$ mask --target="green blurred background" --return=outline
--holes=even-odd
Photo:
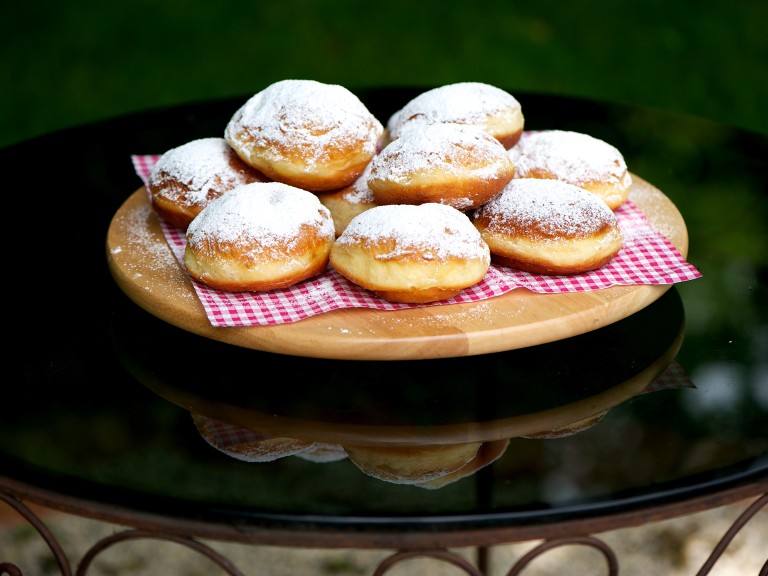
[[[626,2],[589,0],[481,1],[390,0],[386,2],[345,0],[219,1],[175,0],[76,0],[3,3],[0,9],[0,85],[0,146],[66,127],[147,108],[225,97],[249,96],[270,83],[285,78],[308,78],[354,88],[387,85],[431,86],[460,81],[483,81],[512,91],[541,92],[634,103],[682,112],[768,133],[768,33],[768,0],[698,1],[647,0]]]

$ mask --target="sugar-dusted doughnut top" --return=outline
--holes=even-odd
[[[238,185],[253,181],[254,170],[241,162],[224,138],[210,137],[191,141],[166,151],[155,164],[149,176],[149,181],[153,186],[162,187],[170,181],[181,183],[187,186],[185,194],[178,188],[170,188],[166,190],[167,195],[190,204],[204,204],[208,199],[210,194],[230,189]]]
[[[504,156],[506,152],[499,142],[478,128],[454,123],[443,123],[427,125],[412,125],[401,132],[401,137],[387,145],[373,160],[369,181],[388,181],[400,184],[408,184],[415,178],[422,177],[426,179],[437,178],[441,180],[464,180],[468,178],[491,180],[509,172],[513,168]]]
[[[549,177],[581,186],[592,183],[620,184],[627,176],[627,167],[624,157],[617,148],[602,140],[583,133],[558,130],[546,130],[525,133],[514,147],[510,148],[508,153],[516,168],[516,178],[543,177],[542,172]]]
[[[351,221],[342,235],[336,241],[339,246],[354,245],[364,248],[367,244],[390,247],[388,251],[376,254],[376,259],[381,261],[394,260],[438,261],[450,259],[471,259],[490,260],[489,250],[479,233],[465,214],[449,206],[436,203],[417,205],[393,205],[377,206],[362,213]]]
[[[377,144],[383,132],[383,127],[356,95],[343,86],[323,83],[312,80],[289,80],[274,83],[251,97],[232,117],[225,128],[225,138],[248,163],[256,159],[261,160],[267,168],[284,163],[299,167],[299,171],[309,173],[323,169],[329,165],[336,170],[344,170],[349,162],[369,161],[376,151]],[[361,167],[351,176],[350,181],[362,171]]]
[[[424,92],[409,101],[403,108],[392,115],[386,124],[391,139],[399,138],[403,126],[413,121],[431,123],[455,123],[475,125],[480,127],[495,136],[501,136],[522,129],[524,120],[520,103],[510,93],[491,85],[478,82],[461,82],[444,85]]]
[[[258,182],[237,187],[209,204],[192,222],[187,229],[187,240],[189,245],[199,250],[210,250],[214,253],[224,246],[232,246],[243,252],[238,256],[243,262],[256,261],[270,254],[288,255],[303,241],[306,234],[305,226],[316,231],[320,237],[335,238],[333,222],[328,209],[321,204],[316,195],[301,189],[278,182]]]
[[[210,137],[193,140],[166,151],[159,159],[149,174],[148,183],[153,208],[163,219],[184,230],[190,222],[208,202],[239,185],[268,180],[265,176],[244,162],[239,157],[223,138]]]
[[[556,180],[534,179],[513,179],[498,196],[482,207],[474,215],[474,219],[482,219],[488,233],[500,233],[510,236],[521,236],[533,239],[548,239],[563,240],[571,238],[585,238],[617,226],[616,215],[604,202],[589,192],[574,185]]]

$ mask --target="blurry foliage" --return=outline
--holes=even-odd
[[[699,115],[768,133],[766,113],[768,45],[763,32],[767,7],[762,0],[746,0],[724,8],[721,1],[671,3],[659,0],[613,3],[596,0],[524,2],[500,0],[466,3],[390,1],[382,5],[351,0],[259,2],[181,2],[177,0],[85,1],[56,2],[45,0],[34,3],[4,3],[0,15],[0,146],[48,131],[147,108],[185,102],[251,94],[274,81],[291,77],[339,83],[352,88],[388,85],[433,85],[470,80],[484,81],[514,91],[544,92],[643,104]]]

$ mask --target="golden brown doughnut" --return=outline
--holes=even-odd
[[[194,140],[169,150],[162,155],[151,171],[148,180],[148,187],[153,208],[158,215],[183,231],[208,202],[238,185],[267,180],[265,176],[241,160],[223,138],[212,137]]]
[[[514,176],[515,168],[505,149],[496,139],[477,127],[458,124],[427,124],[413,122],[402,130],[398,139],[390,143],[373,159],[368,183],[377,204],[419,204],[431,202],[445,204],[462,211],[470,210],[484,204],[496,195]]]
[[[369,163],[361,175],[350,185],[335,191],[323,192],[318,192],[318,197],[321,203],[329,209],[333,218],[337,237],[341,235],[353,218],[366,210],[377,205],[372,192],[369,187],[367,181],[373,164]]]
[[[344,446],[350,460],[363,472],[375,478],[393,483],[418,485],[433,482],[463,468],[476,457],[482,442],[456,444],[415,446]]]
[[[588,190],[604,200],[611,209],[615,209],[625,202],[628,197],[632,182],[624,157],[618,149],[604,141],[583,133],[558,130],[547,130],[526,133],[514,147],[509,150],[509,155],[515,165],[517,178],[544,178],[561,180]]]
[[[556,180],[526,178],[528,179],[513,179],[497,197],[473,213],[472,220],[491,250],[493,262],[533,273],[565,275],[581,273],[599,268],[615,257],[623,245],[623,239],[615,213],[597,196],[572,184]]]
[[[201,436],[210,446],[234,458],[248,462],[269,462],[280,458],[297,454],[309,448],[313,444],[307,441],[284,437],[275,437],[268,434],[238,427],[212,419],[197,413],[192,413],[193,421]]]
[[[362,213],[353,219],[331,249],[330,266],[352,282],[375,293],[382,298],[395,302],[426,303],[454,297],[464,289],[480,282],[491,264],[488,247],[465,214],[449,206],[433,203],[418,205],[397,205],[377,206]]]
[[[389,140],[395,140],[400,137],[402,128],[411,122],[438,123],[457,123],[477,126],[500,141],[505,148],[513,146],[519,139],[524,127],[524,118],[520,104],[512,95],[497,87],[479,82],[461,82],[441,86],[422,93],[411,100],[405,106],[390,117],[387,123],[387,132]]]
[[[427,489],[438,489],[471,475],[488,466],[500,458],[506,450],[510,442],[509,438],[508,439],[486,442],[481,445],[475,457],[462,467],[454,471],[441,476],[437,478],[416,484],[419,487]]]
[[[334,225],[330,213],[313,193],[278,182],[258,182],[240,186],[209,203],[190,224],[186,233],[187,243],[184,254],[184,264],[191,277],[213,288],[228,291],[264,291],[287,287],[321,273],[326,269],[330,250],[335,237]]]
[[[360,175],[375,153],[384,127],[351,91],[339,85],[321,83],[313,80],[284,80],[272,84],[252,97],[232,116],[225,129],[225,138],[243,160],[272,179],[312,191],[322,191],[336,189],[350,184]]]

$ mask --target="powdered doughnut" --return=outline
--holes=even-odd
[[[477,126],[500,141],[505,148],[513,146],[519,139],[524,127],[524,118],[520,104],[511,94],[494,86],[476,82],[462,82],[442,86],[427,91],[417,96],[406,104],[403,108],[391,116],[387,123],[388,139],[394,140],[400,137],[402,128],[411,122],[438,123],[457,123]]]
[[[615,209],[625,202],[629,194],[632,180],[623,156],[618,149],[604,141],[583,133],[557,130],[525,133],[516,146],[509,150],[509,154],[516,167],[516,178],[543,178],[556,179],[576,185],[593,193],[604,200],[611,209]]]
[[[397,302],[424,303],[450,298],[482,280],[490,265],[489,249],[466,215],[450,206],[430,203],[419,205],[390,205],[371,208],[353,219],[331,249],[330,266],[352,282],[372,291],[384,299]]]
[[[421,446],[344,446],[350,460],[365,473],[378,479],[399,484],[422,484],[436,480],[463,468],[476,457],[481,446],[480,442],[456,444]]]
[[[377,205],[372,192],[369,187],[367,181],[373,164],[369,163],[361,175],[350,185],[335,191],[323,192],[318,193],[318,197],[321,203],[329,209],[333,218],[337,237],[341,235],[353,218],[366,210]]]
[[[188,142],[165,152],[154,166],[148,178],[148,187],[153,208],[157,214],[173,225],[183,230],[208,202],[238,185],[267,180],[265,176],[241,160],[223,138],[203,138]]]
[[[574,185],[559,180],[525,179],[513,179],[497,197],[473,213],[472,220],[491,250],[494,263],[534,273],[566,275],[581,273],[601,267],[612,259],[621,249],[623,240],[616,216],[608,206],[595,195]]]
[[[284,80],[275,83],[254,95],[233,115],[225,129],[225,138],[243,160],[272,179],[312,191],[332,190],[351,184],[362,172],[375,153],[384,128],[352,91],[339,85],[325,84],[311,80]]]
[[[505,149],[496,139],[477,127],[458,124],[427,124],[414,122],[400,132],[400,137],[386,146],[373,160],[368,183],[377,204],[405,204],[440,203],[465,211],[478,207],[494,197],[514,176],[515,168]]]
[[[193,421],[203,439],[214,448],[234,458],[248,462],[270,462],[280,458],[297,454],[309,448],[313,443],[307,441],[283,437],[274,437],[267,433],[246,429],[206,417],[200,414],[192,413]]]
[[[184,264],[191,277],[214,288],[227,291],[263,291],[290,286],[326,270],[330,250],[335,237],[334,225],[330,213],[313,193],[278,182],[244,184],[210,202],[190,224],[186,233],[187,243],[184,254]]]

